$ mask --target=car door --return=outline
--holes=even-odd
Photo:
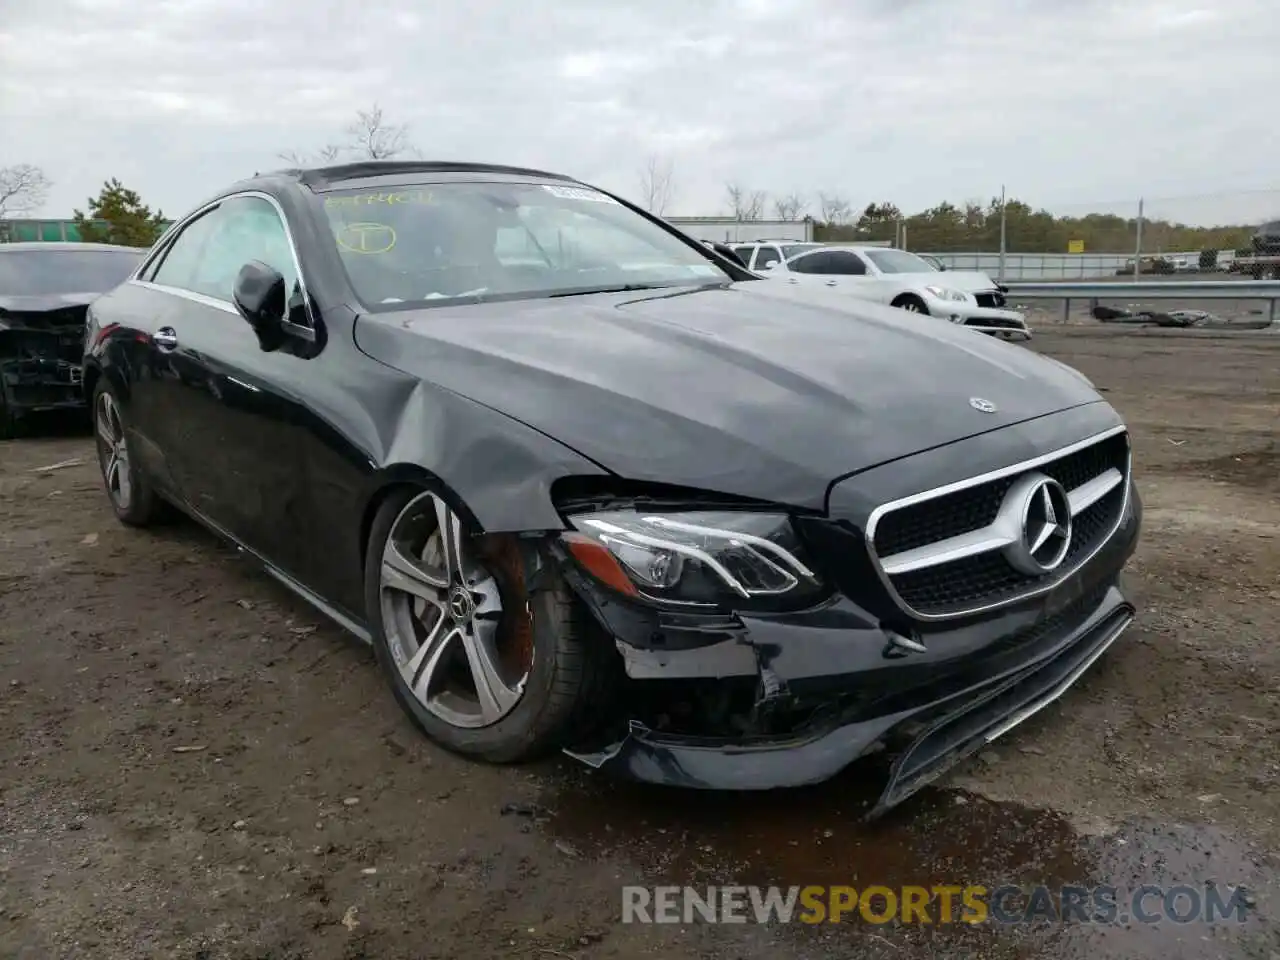
[[[156,364],[169,369],[163,436],[182,497],[199,515],[285,571],[297,569],[306,506],[304,485],[298,469],[301,413],[289,383],[296,383],[308,360],[288,353],[263,351],[255,334],[233,305],[234,280],[244,264],[255,259],[276,268],[285,278],[287,290],[299,291],[299,272],[280,209],[264,194],[245,194],[228,197],[183,230],[152,281],[168,294],[154,342]]]
[[[827,275],[827,268],[830,258],[830,251],[817,250],[799,255],[785,262],[785,272],[787,281],[793,284],[808,287],[834,286],[834,278]]]
[[[858,253],[850,250],[827,251],[827,259],[825,263],[826,285],[844,293],[864,299],[883,300],[883,292],[872,269]]]

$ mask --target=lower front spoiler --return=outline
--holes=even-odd
[[[1060,697],[1121,635],[1134,619],[1134,607],[1124,601],[1104,606],[1068,642],[1037,662],[930,703],[788,739],[727,744],[664,736],[634,722],[626,738],[601,752],[570,754],[592,767],[632,779],[686,788],[724,790],[760,790],[802,786],[828,780],[902,727],[923,728],[895,758],[885,787],[867,817],[879,816]]]

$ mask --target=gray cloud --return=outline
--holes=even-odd
[[[911,210],[944,199],[988,198],[1005,182],[1012,194],[1049,205],[1278,186],[1273,161],[1280,137],[1267,109],[1274,87],[1280,24],[1267,0],[1020,0],[649,0],[415,3],[410,0],[164,0],[141,6],[121,0],[0,0],[0,163],[36,162],[56,181],[45,214],[65,215],[114,175],[172,214],[230,181],[278,165],[282,149],[308,151],[333,140],[357,110],[377,101],[427,157],[532,164],[566,172],[635,197],[644,156],[655,150],[673,157],[677,187],[674,213],[720,211],[728,179],[775,193],[837,191],[856,205],[888,198]]]

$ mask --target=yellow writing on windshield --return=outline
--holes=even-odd
[[[395,246],[397,238],[395,231],[388,225],[370,222],[346,224],[334,234],[338,245],[345,251],[358,254],[379,254],[388,252]]]
[[[430,205],[434,203],[432,192],[427,190],[411,190],[385,193],[375,193],[329,197],[325,201],[325,207],[356,207],[380,204],[407,204]]]

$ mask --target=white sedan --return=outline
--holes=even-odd
[[[844,245],[828,245],[808,250],[760,271],[762,277],[800,285],[826,287],[838,292],[932,316],[1006,339],[1030,340],[1032,335],[1022,314],[1006,307],[1004,292],[987,274],[976,271],[942,271],[915,254],[893,248]]]

